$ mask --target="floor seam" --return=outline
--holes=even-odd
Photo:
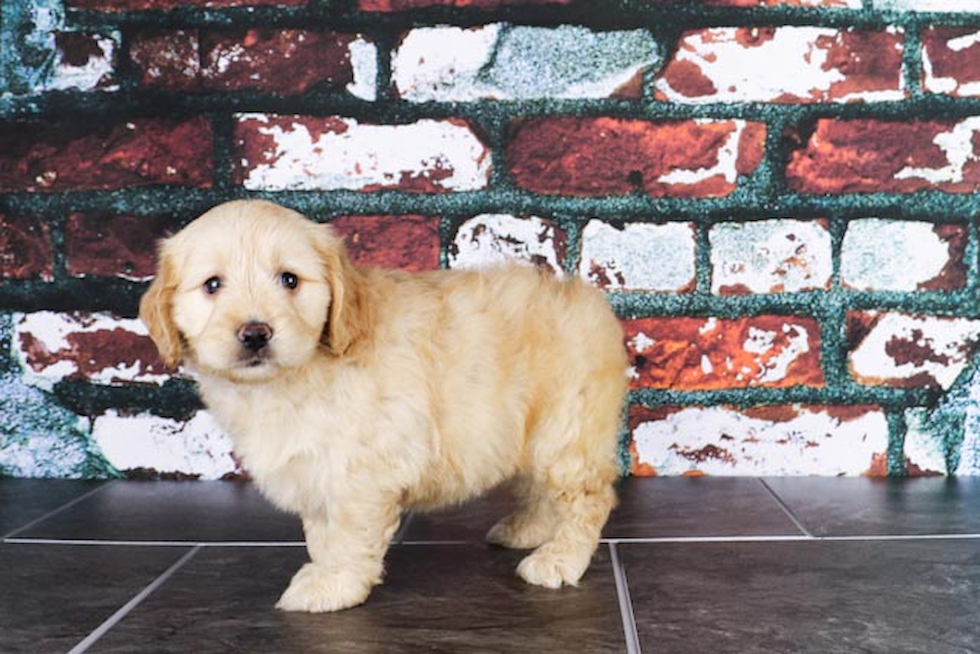
[[[813,537],[813,534],[804,526],[802,522],[785,502],[770,486],[764,479],[760,478],[758,480],[793,523],[802,533],[808,537]]]
[[[114,627],[158,588],[162,585],[200,551],[201,546],[195,546],[129,601],[114,613],[73,648],[69,652],[69,654],[81,654],[87,650]]]
[[[617,543],[611,541],[608,545],[610,553],[618,601],[624,633],[627,654],[641,654],[641,649],[632,602],[630,596],[628,582],[625,569],[619,557]]]
[[[4,542],[22,532],[60,513],[94,495],[118,483],[121,480],[114,480],[103,484],[69,501],[63,505],[23,525],[4,535],[2,539]]]

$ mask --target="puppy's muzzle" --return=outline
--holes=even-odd
[[[253,321],[246,323],[239,328],[237,335],[238,340],[245,349],[254,352],[258,352],[267,346],[273,335],[273,329],[266,323]]]

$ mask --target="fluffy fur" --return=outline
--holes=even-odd
[[[627,367],[620,326],[601,293],[578,279],[563,281],[529,267],[514,266],[484,271],[441,271],[418,274],[351,266],[342,242],[328,226],[319,225],[290,210],[262,201],[235,201],[214,208],[162,243],[158,273],[141,303],[140,314],[166,362],[173,366],[183,361],[197,377],[205,404],[234,441],[235,448],[260,489],[279,507],[302,516],[310,562],[299,570],[277,605],[284,610],[333,611],[361,604],[383,576],[383,558],[403,512],[456,504],[509,480],[520,505],[487,533],[488,541],[507,547],[533,549],[516,570],[528,583],[554,588],[577,583],[586,570],[615,499],[616,449]],[[262,347],[244,345],[243,325],[267,326],[272,338]]]

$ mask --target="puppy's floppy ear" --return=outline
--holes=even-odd
[[[160,249],[158,269],[153,282],[141,299],[139,313],[141,320],[146,324],[151,338],[159,350],[162,359],[167,366],[174,368],[180,363],[183,353],[182,340],[172,316],[173,297],[177,286],[177,279],[172,258],[164,244]]]
[[[342,239],[328,226],[319,226],[316,244],[318,252],[323,262],[327,282],[331,292],[331,302],[327,323],[321,339],[333,355],[342,355],[368,336],[373,322],[373,308],[370,299],[370,290],[364,275],[351,264]]]

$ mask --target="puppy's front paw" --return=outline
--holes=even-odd
[[[288,611],[323,612],[333,612],[360,605],[367,599],[372,586],[356,575],[326,566],[308,563],[298,571],[276,605],[278,609]]]
[[[517,574],[529,584],[555,589],[560,588],[563,584],[575,586],[588,567],[591,557],[569,552],[560,552],[546,544],[523,559],[517,569]]]

